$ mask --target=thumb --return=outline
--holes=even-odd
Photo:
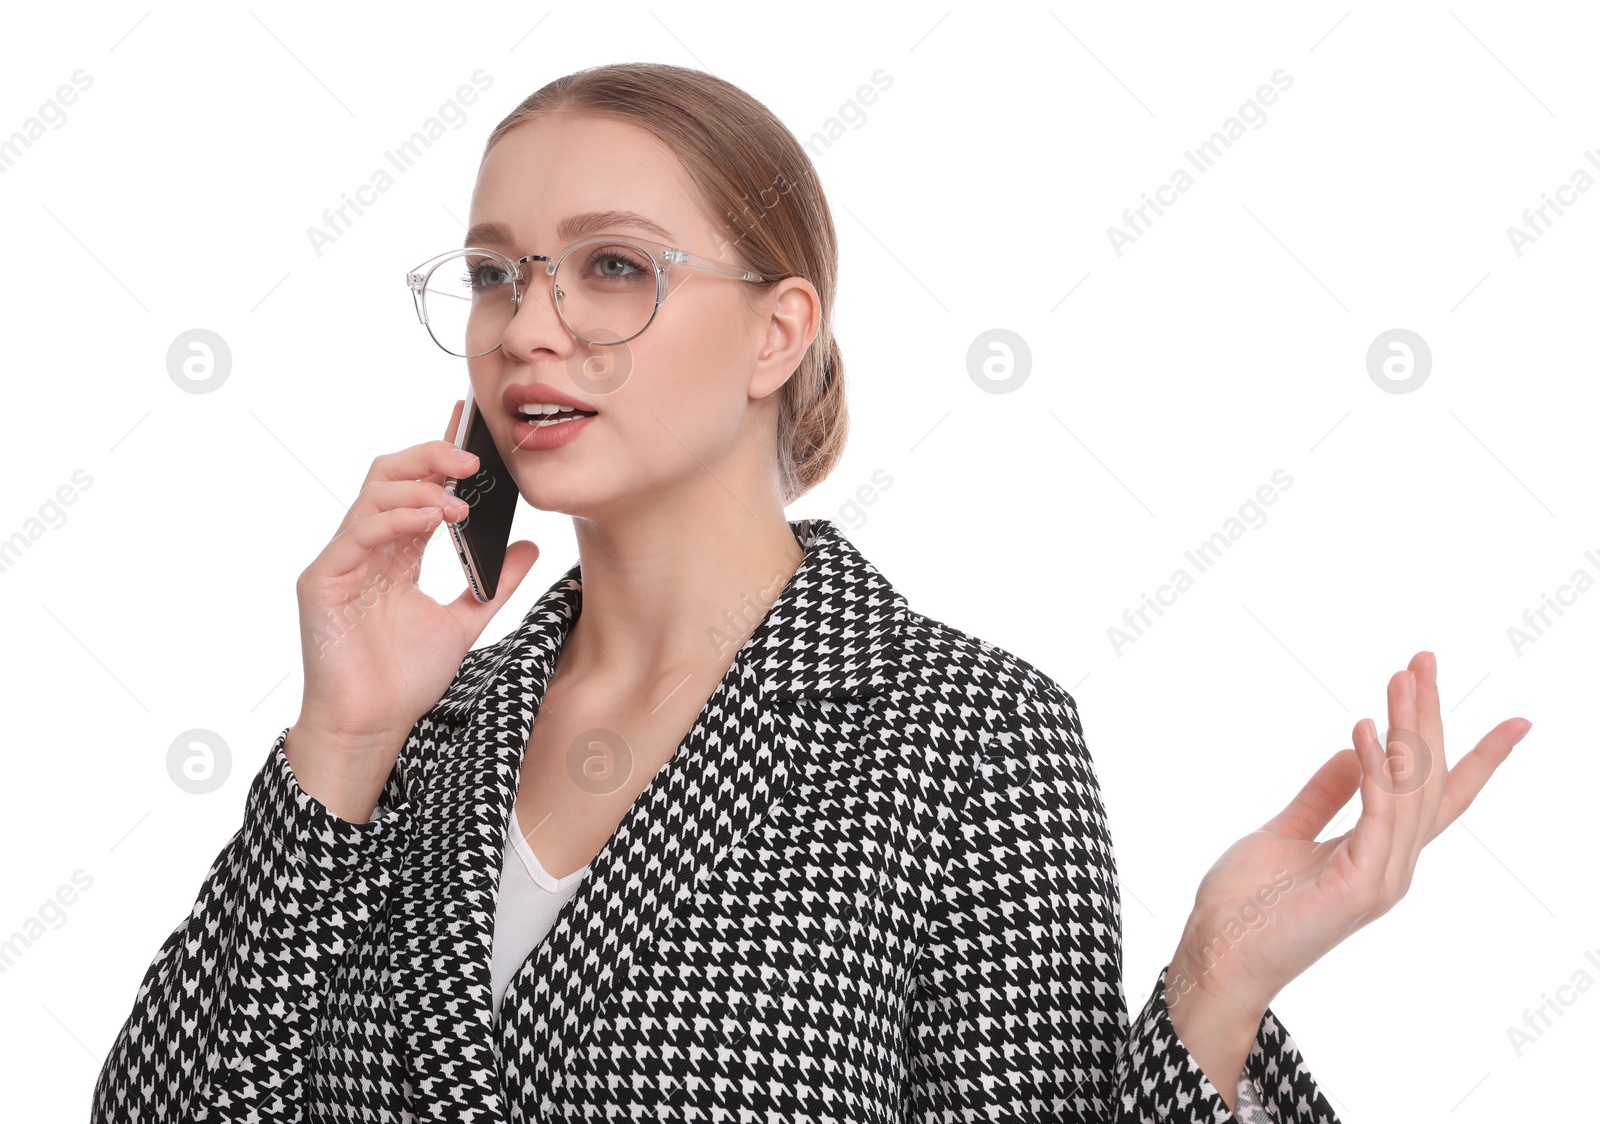
[[[1334,816],[1359,789],[1362,773],[1355,750],[1347,748],[1340,750],[1327,760],[1280,813],[1262,826],[1261,830],[1313,841]]]
[[[479,602],[469,585],[450,606],[450,611],[469,633],[468,647],[473,646],[489,622],[510,598],[530,571],[540,552],[538,546],[529,540],[519,540],[508,545],[494,598],[488,602]]]

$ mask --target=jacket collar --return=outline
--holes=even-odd
[[[747,601],[749,621],[761,616],[679,748],[640,793],[547,934],[513,978],[497,1017],[489,983],[494,910],[510,816],[530,731],[563,642],[582,607],[581,567],[576,563],[537,600],[517,629],[456,680],[424,722],[423,754],[410,799],[413,827],[402,877],[391,902],[393,1003],[412,1083],[413,1110],[418,1120],[525,1120],[536,1116],[563,1078],[565,1055],[580,1046],[603,999],[626,978],[630,963],[688,897],[693,882],[755,828],[796,776],[841,747],[810,744],[792,724],[773,720],[770,711],[800,698],[870,696],[892,685],[907,607],[904,598],[827,518],[788,522],[805,556],[763,616],[759,611],[771,588]],[[723,631],[733,644],[748,626],[732,613]]]

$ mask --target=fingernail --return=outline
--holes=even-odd
[[[1417,697],[1417,677],[1414,672],[1409,685],[1409,693],[1410,701],[1415,702]]]
[[[465,449],[457,447],[452,450],[452,455],[456,460],[464,463],[476,460],[476,455]]]
[[[469,510],[469,505],[463,500],[457,496],[453,495],[447,495],[444,501],[446,509],[451,512],[464,512]]]

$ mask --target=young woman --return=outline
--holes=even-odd
[[[441,522],[465,517],[442,486],[476,466],[442,439],[378,457],[337,533],[297,581],[306,663],[302,708],[251,785],[243,822],[149,968],[93,1093],[95,1121],[272,1120],[1335,1121],[1335,1115],[1269,1003],[1289,980],[1405,894],[1420,850],[1464,810],[1530,724],[1508,718],[1453,769],[1445,768],[1433,656],[1421,652],[1389,681],[1390,759],[1367,719],[1278,816],[1231,847],[1206,876],[1173,955],[1135,1018],[1122,1001],[1120,896],[1105,811],[1073,697],[1025,660],[916,612],[828,519],[786,520],[784,508],[830,472],[847,432],[843,364],[830,327],[837,252],[830,213],[804,149],[760,103],[715,77],[671,66],[621,64],[565,76],[529,97],[490,135],[471,205],[470,252],[440,255],[412,276],[434,342],[466,360],[474,396],[526,502],[573,517],[580,557],[500,643],[471,647],[535,562],[533,543],[512,543],[496,599],[438,604],[415,586],[422,549]],[[1358,790],[1363,811],[1349,833],[1318,843],[1315,836]]]

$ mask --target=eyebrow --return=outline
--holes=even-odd
[[[577,214],[564,219],[557,225],[557,236],[565,242],[621,226],[630,227],[649,232],[669,242],[676,241],[672,234],[642,214],[626,210],[609,210]],[[467,231],[463,246],[510,247],[514,241],[508,229],[501,224],[489,222],[474,225]]]

